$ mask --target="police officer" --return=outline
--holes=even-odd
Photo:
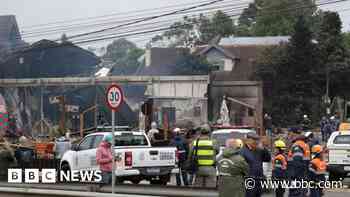
[[[262,189],[260,184],[259,184],[262,179],[264,179],[263,168],[263,162],[270,162],[271,158],[271,156],[267,148],[266,148],[268,145],[265,140],[264,143],[260,143],[260,138],[257,134],[253,134],[249,133],[246,140],[245,139],[245,144],[241,150],[241,154],[249,166],[249,171],[248,175],[250,179],[254,179],[255,183],[256,183],[254,188],[247,188],[246,193],[246,197],[260,197],[262,194]]]
[[[194,183],[195,186],[206,187],[216,187],[216,176],[215,159],[217,152],[214,142],[210,138],[209,133],[210,135],[210,129],[209,125],[204,125],[200,127],[201,135],[197,139],[193,141],[192,146],[191,154],[190,155],[191,161],[195,162],[196,166],[195,178]]]
[[[310,150],[309,146],[306,142],[306,138],[303,134],[302,136],[300,130],[295,130],[296,134],[294,139],[292,139],[292,144],[288,153],[288,163],[287,168],[288,178],[292,180],[299,180],[299,181],[307,179],[307,175],[308,167],[310,159]],[[289,190],[289,197],[302,197],[306,196],[307,192],[307,189],[298,188],[294,188]]]
[[[245,178],[248,174],[248,165],[244,159],[239,153],[240,149],[241,142],[233,139],[229,139],[226,144],[227,147],[223,150],[223,155],[218,161],[217,168],[218,166],[219,176],[218,185],[219,193],[219,197],[244,197],[245,195],[244,182]]]
[[[321,197],[323,194],[322,188],[317,187],[317,183],[319,183],[321,181],[325,181],[325,176],[327,167],[325,161],[323,161],[322,156],[323,150],[322,146],[318,145],[314,145],[311,150],[312,154],[312,159],[309,165],[309,177],[311,182],[312,180],[314,184],[315,183],[310,189],[310,197]]]
[[[274,157],[272,161],[272,178],[275,180],[284,180],[288,177],[286,177],[287,167],[287,158],[285,154],[286,144],[281,140],[277,140],[276,142],[275,140],[274,146],[276,151],[276,155]],[[275,189],[276,197],[283,197],[285,192],[285,188],[279,187]]]

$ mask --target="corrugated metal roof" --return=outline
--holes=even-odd
[[[269,45],[277,45],[284,42],[289,42],[290,36],[277,36],[257,37],[235,37],[231,36],[231,37],[222,38],[219,43],[220,46],[231,45],[260,45],[264,46]]]

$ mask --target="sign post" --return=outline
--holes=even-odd
[[[115,173],[116,167],[115,160],[115,149],[114,151],[115,143],[115,134],[114,136],[115,128],[115,113],[123,102],[123,98],[124,99],[122,90],[118,85],[114,84],[112,84],[107,90],[106,96],[106,100],[108,105],[111,110],[112,114],[111,113],[112,119],[112,143],[111,147],[113,159],[112,164],[112,193],[115,193],[115,182],[116,177]]]

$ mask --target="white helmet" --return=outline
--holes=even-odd
[[[181,132],[181,129],[180,128],[176,128],[172,131],[177,134]]]
[[[304,116],[304,118],[308,118],[308,115],[304,114],[303,118]]]
[[[151,124],[151,128],[153,129],[156,129],[157,127],[157,123],[153,121]]]
[[[307,138],[311,137],[311,136],[314,134],[310,131],[307,132],[303,135]]]

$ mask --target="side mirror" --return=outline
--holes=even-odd
[[[79,149],[79,148],[78,144],[72,144],[71,149],[73,151],[78,151]]]

